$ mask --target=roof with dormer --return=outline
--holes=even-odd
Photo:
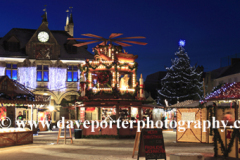
[[[28,58],[28,56],[26,53],[26,45],[31,38],[37,30],[35,29],[28,29],[16,28],[12,28],[5,36],[0,39],[0,57],[13,57]],[[77,50],[78,51],[74,54],[69,54],[65,46],[68,42],[67,38],[72,38],[66,31],[62,30],[52,30],[50,31],[54,37],[57,41],[60,46],[60,54],[59,59],[66,60],[72,60],[83,59],[81,60],[88,59],[93,59],[93,55],[88,51],[87,50],[87,46],[78,47]],[[19,51],[15,52],[9,51],[6,49],[5,50],[4,43],[5,43],[13,36],[15,37],[18,42],[19,40],[20,47]],[[78,43],[80,42],[74,41],[74,43]]]

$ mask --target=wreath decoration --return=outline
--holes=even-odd
[[[109,79],[109,76],[106,71],[104,74],[104,72],[100,72],[98,75],[97,80],[99,84],[104,84],[108,83]]]

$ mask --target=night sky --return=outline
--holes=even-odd
[[[182,39],[186,40],[186,44],[185,48],[191,60],[191,65],[203,65],[206,72],[220,67],[220,58],[235,54],[240,52],[239,44],[240,34],[240,0],[157,0],[91,0],[87,1],[77,0],[43,0],[39,1],[33,0],[1,0],[0,9],[0,17],[1,21],[0,32],[0,37],[4,36],[12,28],[20,28],[37,29],[41,24],[44,5],[47,5],[48,20],[50,30],[63,30],[65,25],[66,17],[66,11],[68,7],[73,6],[74,33],[74,37],[84,37],[80,34],[90,33],[105,37],[107,37],[112,33],[123,33],[122,37],[135,36],[144,36],[147,38],[141,41],[149,43],[145,46],[135,45],[124,48],[128,53],[137,54],[139,57],[137,61],[139,64],[138,74],[143,73],[144,79],[149,74],[159,71],[165,71],[165,66],[171,66],[171,58],[174,58],[174,54],[178,49],[178,41]],[[97,44],[89,45],[89,52],[93,47]]]

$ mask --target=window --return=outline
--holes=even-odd
[[[17,64],[6,64],[6,74],[10,79],[17,80]]]
[[[69,82],[74,81],[72,82],[77,82],[78,80],[78,70],[77,66],[70,65],[69,67],[68,65],[67,78],[68,83]]]
[[[37,65],[37,81],[43,81],[47,82],[49,79],[49,69],[48,65]]]
[[[12,52],[18,52],[20,49],[20,43],[19,42],[15,42],[7,41],[9,42],[5,41],[4,44],[4,48],[9,51]]]
[[[74,44],[66,44],[66,49],[68,53],[72,54],[76,54],[77,52],[77,47],[75,46],[72,45]]]
[[[20,43],[18,42],[8,42],[8,50],[12,52],[16,52],[19,51],[20,47]]]

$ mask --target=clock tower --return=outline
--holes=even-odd
[[[57,60],[60,54],[60,46],[55,38],[51,32],[48,27],[47,14],[46,9],[45,12],[43,16],[42,17],[42,23],[36,31],[28,42],[26,46],[26,53],[29,57],[29,59],[46,60]]]

